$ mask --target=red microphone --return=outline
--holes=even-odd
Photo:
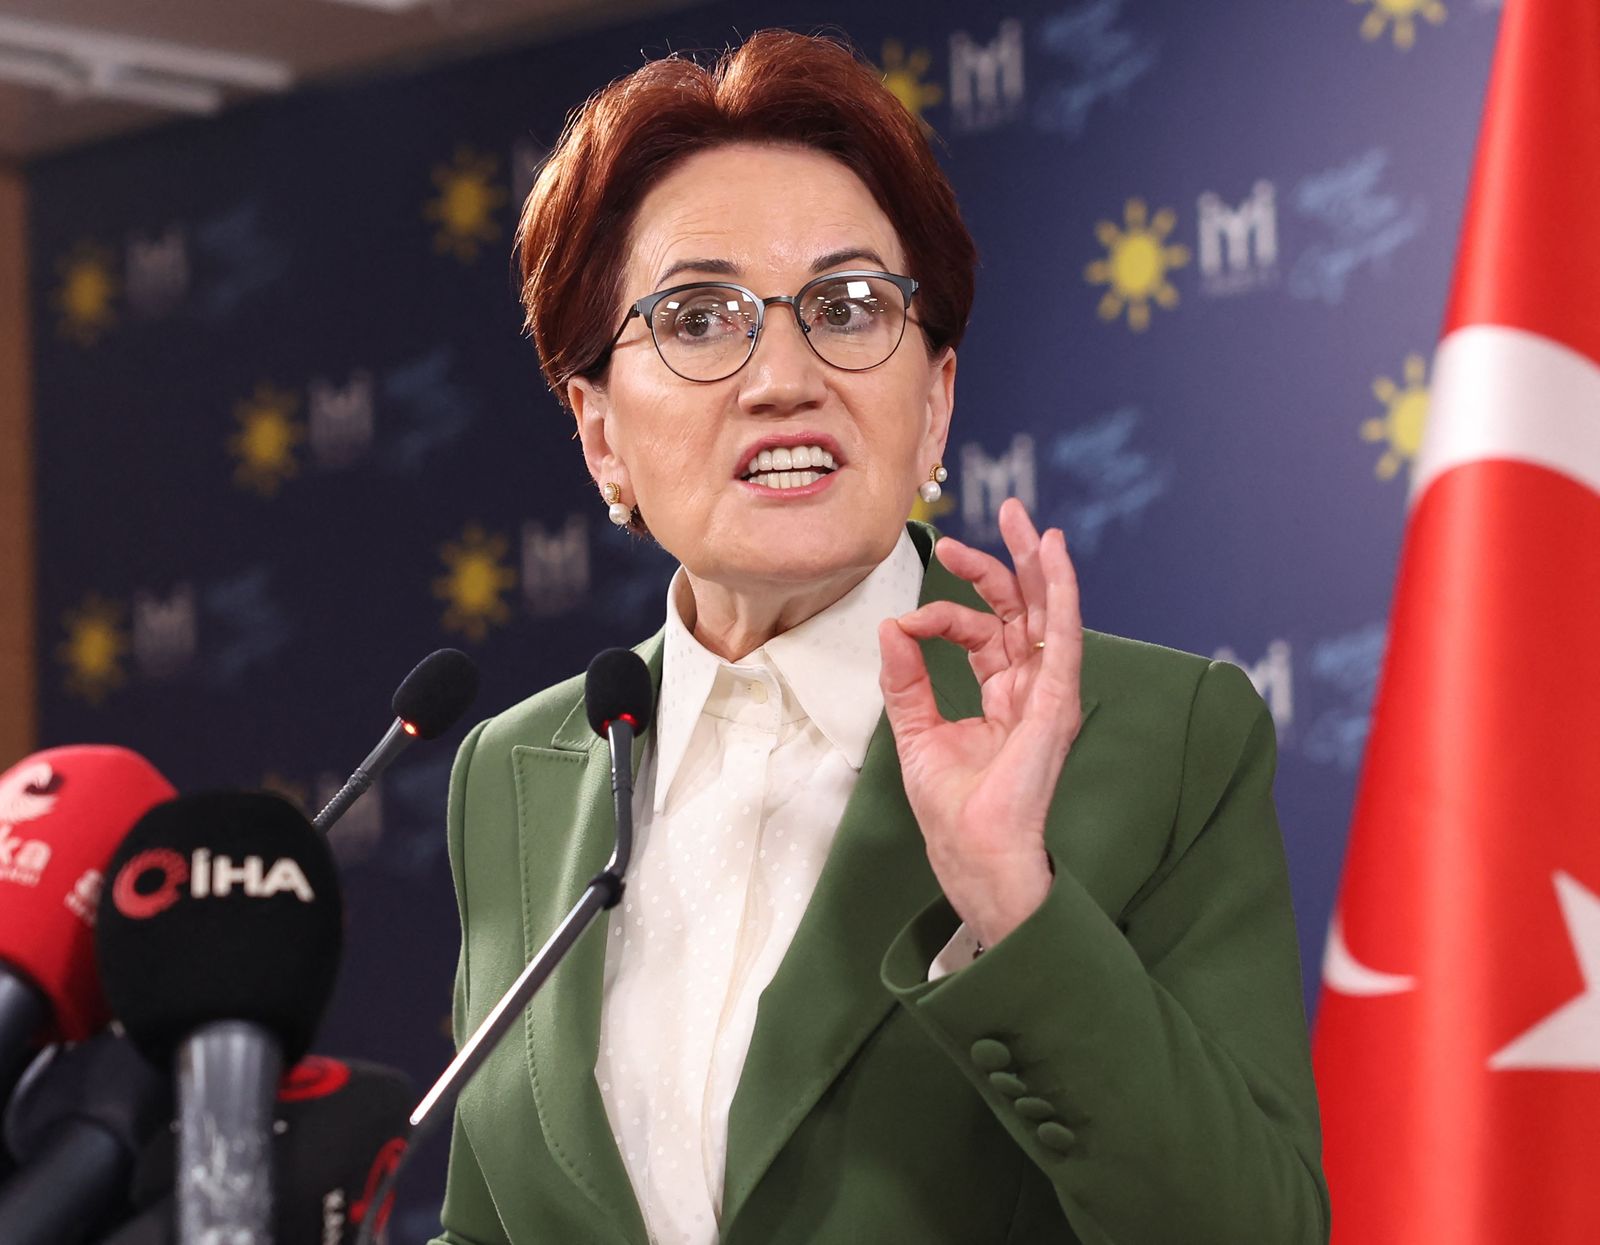
[[[7,1096],[18,1074],[42,1041],[84,1040],[110,1020],[95,960],[93,929],[105,864],[134,823],[152,806],[176,795],[174,788],[146,759],[122,747],[75,744],[34,753],[0,775],[0,1100]]]

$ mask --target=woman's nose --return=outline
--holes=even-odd
[[[788,306],[780,304],[769,307],[751,359],[742,374],[745,378],[740,395],[741,407],[753,413],[771,413],[821,402],[826,390],[824,371],[826,366],[808,345],[798,319]]]

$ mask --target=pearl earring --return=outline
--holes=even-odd
[[[624,527],[631,522],[631,508],[621,503],[621,490],[619,485],[614,482],[608,482],[603,487],[603,498],[609,504],[608,517],[613,524]]]
[[[930,471],[929,478],[918,487],[918,495],[925,504],[931,505],[939,501],[942,496],[942,483],[948,479],[948,472],[942,464],[936,463]]]

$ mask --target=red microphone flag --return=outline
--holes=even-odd
[[[1314,1045],[1336,1245],[1590,1244],[1600,1235],[1600,690],[1600,1],[1506,0],[1449,309],[1435,365],[1430,423],[1415,471],[1386,657],[1327,954]]]

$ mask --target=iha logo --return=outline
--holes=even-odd
[[[189,896],[197,900],[230,897],[236,889],[245,898],[264,899],[289,891],[301,902],[310,903],[316,896],[299,865],[292,858],[279,858],[268,868],[262,856],[248,856],[236,864],[231,857],[198,848],[189,860],[171,849],[155,848],[136,854],[120,870],[113,885],[113,901],[118,911],[131,920],[147,919],[171,907],[181,897],[187,881]]]

